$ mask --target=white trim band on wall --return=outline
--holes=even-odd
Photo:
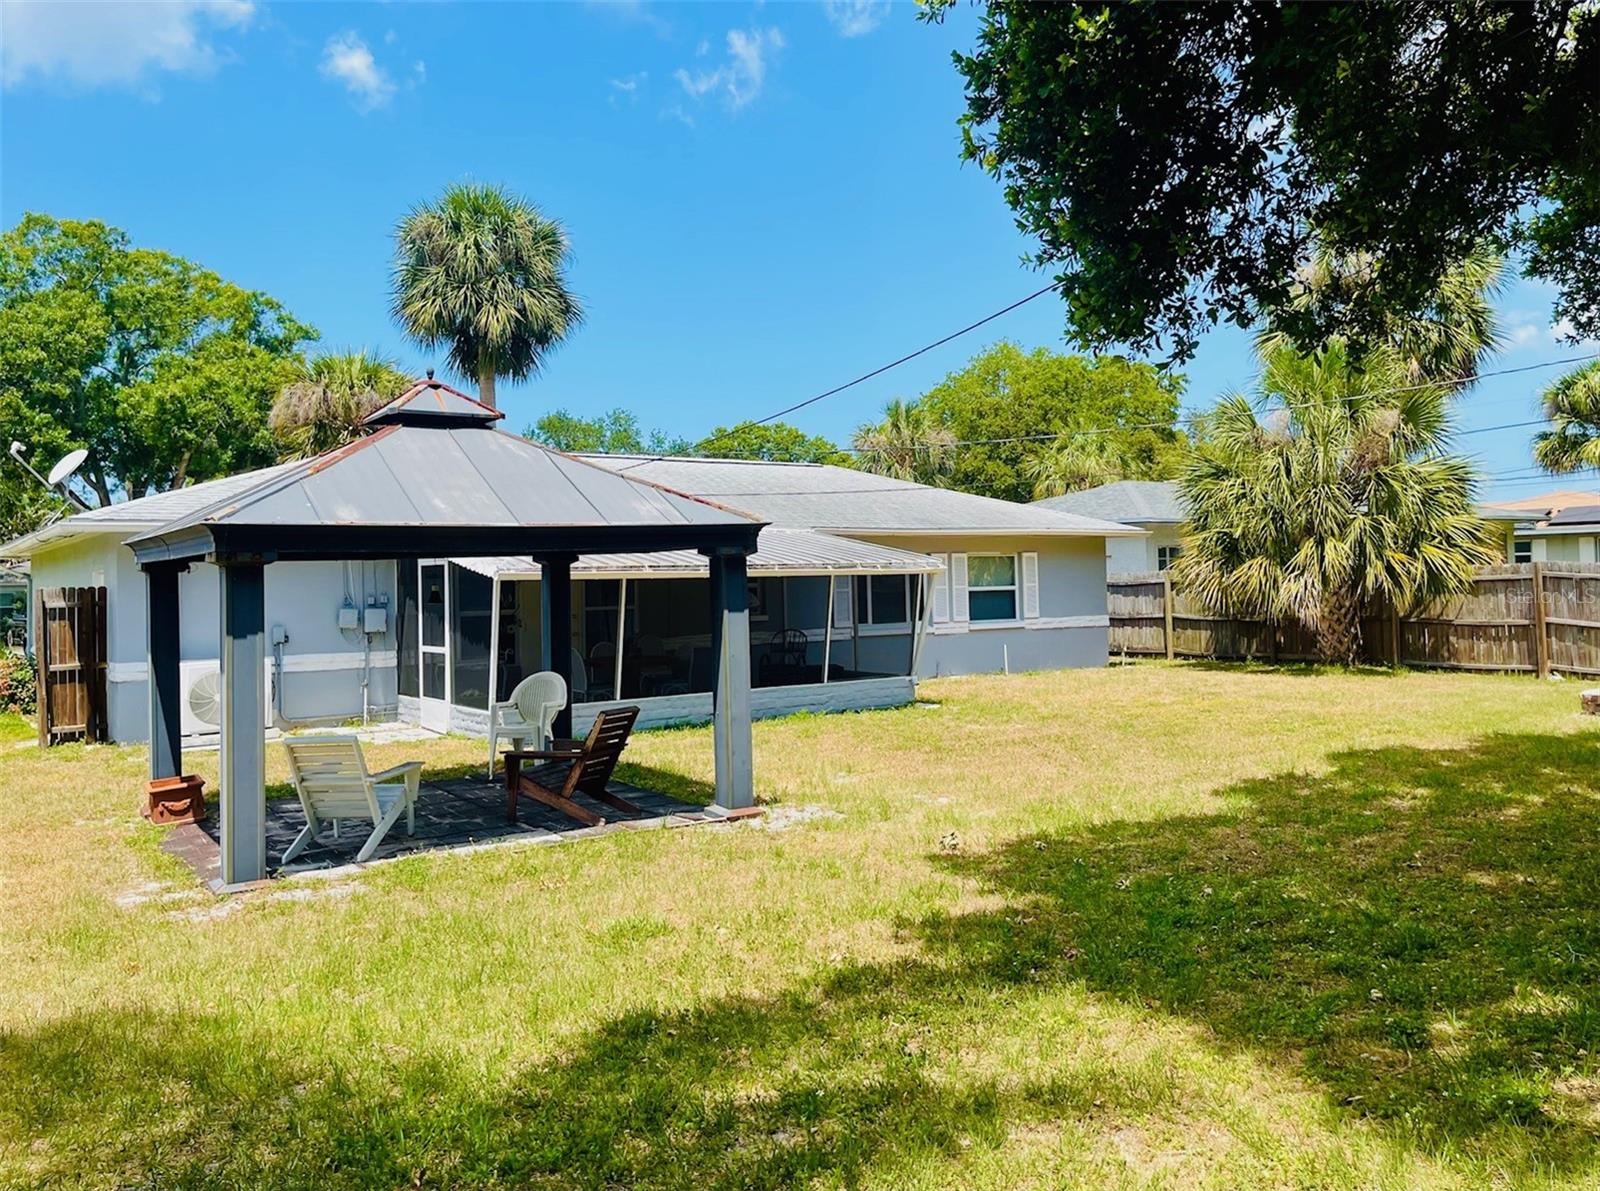
[[[1110,617],[1104,613],[1078,616],[1039,618],[998,622],[948,622],[931,626],[929,632],[938,635],[962,634],[975,631],[1010,629],[1028,631],[1057,629],[1110,628]]]
[[[359,670],[363,667],[363,656],[358,652],[332,652],[308,654],[286,654],[283,660],[283,672],[290,673]],[[111,682],[144,682],[147,677],[147,662],[124,662],[107,664],[107,679]],[[391,667],[397,665],[397,653],[393,650],[380,650],[370,653],[370,663],[374,668]],[[218,659],[184,659],[182,666],[220,666]],[[270,656],[266,665],[271,666]]]

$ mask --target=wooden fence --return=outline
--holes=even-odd
[[[1480,571],[1470,591],[1399,618],[1381,607],[1362,619],[1364,660],[1383,664],[1452,669],[1600,675],[1600,564],[1563,562],[1502,565]],[[1272,626],[1260,620],[1215,615],[1184,594],[1173,590],[1166,574],[1120,576],[1107,582],[1112,654],[1271,660],[1309,660],[1315,656],[1313,635],[1297,622]]]
[[[35,646],[38,676],[38,719],[40,744],[47,746],[71,739],[106,741],[106,589],[102,587],[40,589],[38,593]]]

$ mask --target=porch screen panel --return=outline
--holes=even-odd
[[[487,710],[490,660],[492,580],[453,564],[450,568],[451,594],[450,656],[452,671],[452,699],[457,705]]]
[[[399,694],[410,697],[419,696],[418,605],[417,563],[412,560],[402,560],[397,563],[398,610],[395,628],[396,633],[398,670],[397,687]]]
[[[648,697],[711,691],[716,665],[712,654],[708,581],[701,579],[653,579],[629,581],[630,630],[629,653],[632,660],[625,659],[624,698]]]

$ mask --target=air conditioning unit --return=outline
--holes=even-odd
[[[221,721],[221,679],[219,662],[213,660],[180,662],[180,730],[184,737],[217,736]],[[269,670],[263,674],[263,724],[269,728],[272,724],[270,674]]]

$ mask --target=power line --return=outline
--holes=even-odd
[[[748,420],[701,441],[697,446],[703,450],[721,439],[730,437],[742,429],[772,422],[881,375],[977,329],[1060,287],[1062,282],[1058,281],[1041,288],[1014,302],[936,340],[853,379],[758,419]],[[649,462],[658,462],[663,457],[657,456],[618,470],[626,471]]]

